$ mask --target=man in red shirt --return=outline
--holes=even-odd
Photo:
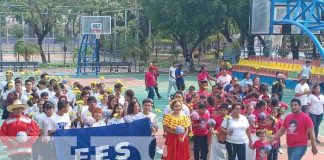
[[[202,65],[201,68],[201,69],[197,77],[198,79],[198,84],[199,88],[201,86],[201,82],[204,81],[208,81],[209,83],[209,80],[215,81],[215,78],[213,78],[209,75],[206,65]]]
[[[301,111],[301,102],[299,99],[295,98],[291,100],[291,107],[292,113],[288,114],[283,123],[283,125],[279,131],[277,133],[273,140],[275,140],[281,137],[285,132],[287,129],[286,139],[287,137],[288,153],[288,159],[291,160],[298,160],[302,159],[302,158],[305,153],[307,149],[307,145],[308,135],[309,135],[311,142],[312,149],[312,153],[315,155],[318,151],[316,146],[315,141],[314,129],[312,121],[308,115]]]
[[[145,78],[145,83],[146,91],[148,91],[148,95],[147,98],[149,98],[153,100],[154,100],[155,92],[154,93],[154,88],[156,85],[156,80],[155,75],[154,66],[150,66],[149,69],[150,70],[146,73]]]
[[[22,104],[20,100],[15,100],[11,106],[10,104],[7,108],[8,111],[12,113],[3,123],[1,127],[0,134],[2,143],[6,146],[8,150],[7,153],[9,157],[13,160],[31,160],[32,148],[33,144],[36,140],[40,134],[40,130],[38,126],[34,120],[28,117],[23,115],[23,112],[28,108],[26,104]]]
[[[157,66],[155,66],[155,61],[151,63],[150,63],[149,67],[152,67],[154,71],[154,75],[156,82],[155,86],[154,87],[155,92],[159,99],[163,97],[159,94],[158,87],[157,79],[159,75],[159,71]]]

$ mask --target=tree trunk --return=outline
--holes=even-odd
[[[300,44],[298,40],[295,39],[295,36],[291,35],[290,34],[291,49],[293,57],[293,60],[299,60],[299,44]]]
[[[47,62],[46,58],[42,45],[44,37],[45,36],[38,36],[38,44],[40,51],[40,55],[42,60],[43,61],[41,62],[46,64]]]
[[[255,36],[254,35],[250,35],[246,33],[246,35],[248,43],[247,50],[248,48],[248,56],[255,56],[256,54],[254,48],[254,40]]]
[[[225,21],[225,25],[221,32],[224,36],[228,42],[233,42],[232,37],[231,39],[231,34],[229,28],[229,22],[228,21],[230,20],[226,19]]]

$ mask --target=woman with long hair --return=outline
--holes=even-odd
[[[123,118],[125,115],[124,109],[122,105],[117,103],[114,107],[112,113],[109,118],[107,124],[108,125],[120,124],[125,123],[124,118]]]
[[[324,97],[321,93],[320,88],[320,86],[316,84],[316,85],[313,86],[312,91],[312,92],[308,98],[309,115],[313,122],[315,135],[316,141],[317,143],[321,143],[320,142],[318,139],[319,127],[322,121],[323,117],[323,113]]]
[[[173,111],[173,112],[165,115],[163,119],[163,126],[164,130],[166,133],[166,138],[165,145],[162,158],[164,160],[190,160],[189,145],[188,132],[191,125],[190,119],[185,115],[181,114],[182,106],[182,102],[176,99],[172,101],[171,100],[170,107]]]
[[[131,116],[133,120],[141,119],[143,117],[139,117],[138,114],[139,113],[141,112],[141,108],[139,102],[136,100],[132,100],[129,104],[127,110],[127,115],[130,115]]]

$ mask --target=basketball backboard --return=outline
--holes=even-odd
[[[111,34],[111,17],[109,16],[81,16],[81,30],[82,34],[96,34],[96,32],[100,31],[101,33],[99,34]]]
[[[271,0],[251,0],[251,4],[250,23],[250,32],[251,34],[262,35],[267,35],[271,33],[270,29],[271,13]],[[283,25],[273,25],[273,29],[272,33],[275,35],[298,35],[302,34],[301,29],[293,25],[290,25],[287,24]],[[275,4],[274,9],[274,13],[273,15],[274,21],[279,21],[283,20],[287,13],[287,7],[286,3],[280,3],[280,2]],[[297,9],[296,9],[289,15],[297,15],[302,12],[301,10]],[[297,3],[292,1],[290,3],[290,8],[294,8],[292,7]],[[311,31],[315,34],[320,34],[320,31],[316,30],[318,31]],[[302,16],[298,19],[302,20]],[[313,13],[316,14],[318,13]]]

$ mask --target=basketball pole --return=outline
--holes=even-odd
[[[99,70],[99,56],[100,44],[99,37],[98,39],[95,35],[89,34],[84,34],[81,43],[80,48],[78,52],[78,61],[77,72],[77,76],[84,75],[86,75],[88,69],[92,70],[89,72],[94,73],[95,73],[96,76],[98,76]],[[92,54],[90,55],[87,54],[88,52],[89,47],[95,48]],[[94,38],[94,41],[90,41],[93,40]]]

